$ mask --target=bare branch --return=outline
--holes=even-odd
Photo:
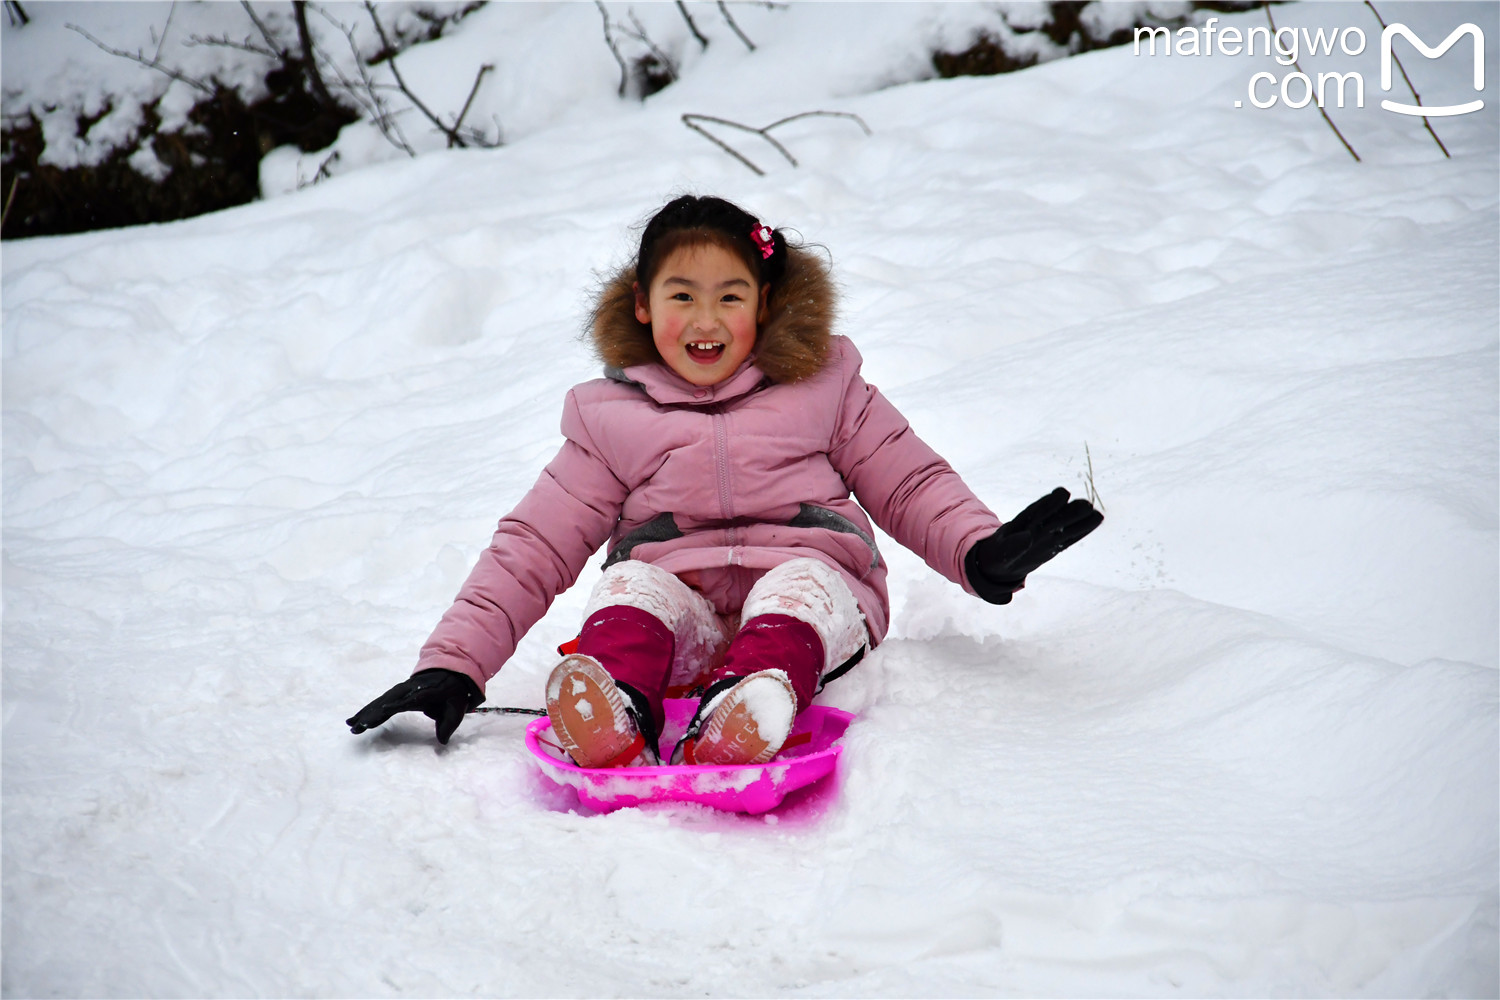
[[[596,6],[600,13],[603,20],[603,30],[606,43],[618,64],[620,69],[620,81],[617,92],[617,96],[624,98],[629,77],[629,70],[626,62],[620,52],[617,44],[613,36],[611,20],[602,0],[595,0]]]
[[[634,40],[644,46],[653,60],[665,70],[669,83],[678,80],[678,67],[672,58],[653,41],[632,9],[628,11],[631,27],[612,21],[602,0],[594,0],[601,15],[605,39],[620,69],[620,81],[616,94],[622,98],[626,96],[631,74],[629,65],[620,48],[616,35]]]
[[[707,49],[709,41],[699,30],[689,12],[683,0],[676,0],[676,5],[683,18],[686,22],[692,34],[699,44],[701,49]]]
[[[739,38],[747,47],[752,52],[756,50],[756,46],[744,33],[739,27],[730,13],[724,0],[718,0],[718,7],[722,15]]]
[[[172,0],[166,20],[164,24],[162,33],[153,56],[153,61],[159,61],[161,54],[162,47],[164,46],[176,8],[176,0]]]
[[[459,134],[455,126],[446,125],[410,90],[400,73],[396,60],[396,50],[388,37],[371,0],[364,0],[364,6],[374,25],[385,50],[391,53],[387,61],[393,76],[400,90],[425,117],[448,139],[448,147],[467,148],[468,145]]]
[[[763,131],[768,131],[781,125],[804,118],[819,116],[847,118],[853,120],[864,132],[867,137],[873,135],[871,130],[861,117],[853,113],[815,110],[796,114],[779,120],[763,127]]]
[[[205,46],[224,47],[248,52],[274,59],[280,59],[280,54],[248,41],[236,41],[228,38],[227,34],[222,36],[204,36],[192,34],[183,44],[186,48]]]
[[[328,67],[338,79],[343,91],[365,108],[376,127],[391,144],[413,158],[417,155],[406,139],[380,94],[378,86],[370,76],[364,59],[360,53],[353,29],[334,18],[320,6],[314,4],[312,9],[344,35],[353,55],[356,68],[360,78],[358,82],[349,80],[338,66],[330,62]]]
[[[793,167],[800,166],[792,154],[763,128],[747,126],[737,122],[712,116],[689,113],[682,116],[682,121],[690,127],[696,127],[688,119],[711,122],[738,129],[748,133],[759,135],[782,154]],[[756,168],[756,173],[761,174],[764,172]],[[700,126],[697,131],[706,133]],[[744,157],[738,157],[743,161],[748,162]]]
[[[1421,107],[1421,99],[1393,47],[1390,52],[1417,105]],[[1445,156],[1451,159],[1451,155],[1433,129],[1429,118],[1424,115],[1422,121],[1427,130]],[[1370,0],[1365,0],[1366,5],[1372,12],[1384,30],[1388,26]]]
[[[699,125],[694,119],[699,118],[712,121],[722,122],[723,120],[688,114],[683,114],[682,119],[684,125],[702,135],[748,167],[752,172],[759,176],[764,176],[764,171],[737,151]],[[758,131],[733,123],[725,123],[753,132]]]
[[[1319,112],[1325,121],[1347,150],[1356,161],[1360,163],[1360,157],[1330,118],[1325,109],[1318,103]],[[1271,33],[1274,38],[1277,30],[1269,4],[1264,8],[1271,27]],[[1302,70],[1299,62],[1294,59],[1293,64],[1300,74]]]
[[[1086,461],[1087,465],[1086,484],[1086,499],[1102,513],[1106,509],[1096,489],[1095,476],[1092,464],[1091,456],[1087,442],[1085,442]]]
[[[682,114],[681,119],[684,125],[704,136],[744,164],[756,174],[763,176],[765,172],[747,158],[701,126],[698,122],[709,122],[733,128],[759,136],[784,156],[794,168],[800,165],[787,148],[769,134],[772,129],[799,119],[816,116],[846,118],[855,121],[867,136],[872,134],[867,124],[857,115],[845,112],[821,111],[809,111],[786,117],[763,127],[756,128],[726,119],[693,113]]]
[[[330,155],[320,162],[319,166],[310,184],[314,185],[323,179],[330,179],[332,175],[329,169],[330,165],[340,159],[340,153],[335,150]]]
[[[302,55],[302,62],[315,99],[323,106],[337,106],[327,88],[317,67],[316,48],[307,21],[305,0],[293,0],[293,9]]]
[[[668,75],[674,83],[677,79],[677,70],[676,66],[669,56],[654,43],[632,10],[628,13],[635,31],[625,32],[628,36],[636,39],[646,46],[650,52],[666,70]]]
[[[338,78],[334,86],[358,105],[388,140],[398,148],[414,156],[416,155],[405,142],[404,137],[394,127],[391,114],[379,99],[365,84],[348,79],[336,69],[333,74]]]
[[[260,32],[267,44],[283,62],[288,61],[288,54],[267,27],[255,13],[248,0],[241,0],[241,5],[254,25]]]
[[[493,64],[485,64],[480,67],[468,96],[452,127],[457,131],[461,129],[463,120],[466,116],[470,108],[485,75],[494,69]],[[470,136],[482,134],[470,129]]]
[[[16,194],[22,174],[18,171],[14,176],[2,210],[0,210],[0,231],[3,231],[4,223],[8,216],[15,199]]]
[[[180,71],[164,65],[155,59],[148,60],[140,50],[132,53],[110,46],[95,37],[79,26],[69,23],[64,26],[78,33],[107,53],[139,63],[149,68],[156,70],[173,79],[184,83],[206,94],[213,94],[215,89],[203,82],[188,76]]]

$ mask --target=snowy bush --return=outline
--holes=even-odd
[[[1185,0],[1146,0],[1142,2],[1107,2],[1082,0],[1045,3],[1024,1],[1000,5],[1001,18],[998,24],[979,28],[972,42],[960,51],[939,50],[933,54],[933,66],[940,77],[988,75],[1018,70],[1043,62],[1083,52],[1128,43],[1135,28],[1149,25],[1176,27],[1189,23],[1196,10],[1239,11],[1263,5],[1261,0],[1192,2]]]
[[[360,12],[347,3],[333,10],[308,3],[240,4],[34,4],[5,26],[4,153],[5,237],[71,232],[182,218],[250,201],[259,195],[260,160],[270,151],[287,145],[308,153],[329,147],[345,125],[371,115],[381,96],[370,71],[412,45],[432,40],[476,7],[473,3],[381,5],[382,31],[356,31],[339,19]]]
[[[710,44],[749,54],[757,49],[755,36],[787,25],[785,4],[500,5],[479,15],[480,2],[408,3],[213,3],[51,4],[14,7],[4,31],[4,237],[63,233],[182,218],[289,191],[377,161],[458,146],[499,144],[502,120],[523,130],[563,119],[598,97],[641,102],[696,71],[725,72],[723,61],[707,59]],[[1128,40],[1134,25],[1186,23],[1199,8],[1233,9],[1253,3],[1126,2],[1033,2],[957,5],[939,15],[913,18],[905,53],[873,52],[868,78],[848,88],[858,93],[925,78],[1004,72]],[[858,6],[837,13],[844,45],[858,30]],[[551,65],[572,68],[571,85],[559,92]]]

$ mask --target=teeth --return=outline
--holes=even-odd
[[[688,345],[701,350],[711,350],[723,346],[721,343],[715,342],[693,342]]]

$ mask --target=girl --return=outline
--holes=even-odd
[[[683,196],[668,203],[646,224],[635,261],[607,282],[593,311],[592,336],[607,376],[575,387],[564,402],[562,449],[499,529],[420,653],[417,672],[346,720],[355,734],[382,724],[397,712],[418,710],[435,720],[437,740],[444,744],[521,639],[606,540],[611,544],[576,642],[549,676],[545,698],[554,733],[575,762],[588,768],[654,763],[667,693],[702,691],[697,713],[669,759],[674,763],[760,763],[779,752],[795,718],[826,681],[854,665],[888,630],[886,571],[866,516],[950,580],[990,603],[1006,604],[1031,571],[1098,526],[1103,515],[1059,487],[1003,526],[882,395],[860,377],[860,356],[847,338],[833,335],[834,291],[822,261],[722,198]]]

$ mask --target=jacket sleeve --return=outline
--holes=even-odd
[[[1001,521],[981,502],[945,460],[919,438],[893,404],[859,375],[859,354],[844,340],[840,362],[844,386],[829,458],[859,502],[883,531],[924,559],[935,571],[973,593],[963,568],[964,555],[975,542],[999,529]]]
[[[590,556],[607,540],[620,515],[627,489],[611,470],[585,425],[574,389],[566,399],[562,423],[564,445],[513,511],[501,520],[490,543],[420,652],[417,670],[436,667],[463,672],[482,688],[513,653],[519,640],[543,616],[554,599],[576,581]]]

